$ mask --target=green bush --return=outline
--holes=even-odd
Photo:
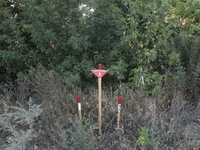
[[[20,106],[7,106],[4,102],[4,113],[0,115],[0,130],[6,132],[7,132],[8,136],[6,138],[5,144],[4,146],[5,150],[25,150],[27,142],[31,141],[35,136],[33,126],[35,123],[35,118],[37,118],[42,112],[41,106],[40,105],[36,105],[31,101],[31,97],[30,100],[27,104],[28,104],[28,109],[25,109],[21,104],[17,104]]]
[[[64,131],[61,138],[62,142],[62,144],[63,148],[72,149],[72,150],[75,149],[92,150],[94,149],[94,140],[92,136],[93,136],[93,130],[91,126],[87,121],[86,119],[82,120],[76,120],[78,119],[72,120],[70,117],[69,120],[71,124],[71,125],[68,129]],[[84,124],[82,122],[83,120]]]
[[[137,142],[140,146],[142,150],[146,149],[145,148],[150,142],[149,136],[148,129],[144,127],[140,127],[141,130],[139,134],[141,135],[139,136]]]

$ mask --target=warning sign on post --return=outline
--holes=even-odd
[[[109,70],[91,70],[98,78],[102,78]]]
[[[102,115],[102,88],[101,86],[102,82],[101,78],[110,70],[102,70],[102,64],[98,64],[98,70],[91,70],[98,78],[98,117],[99,131],[99,135],[102,135],[102,129],[101,131],[102,125],[101,117]]]

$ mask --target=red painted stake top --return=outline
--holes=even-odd
[[[78,103],[81,103],[81,97],[79,95],[77,98]]]
[[[118,104],[121,104],[122,102],[122,98],[120,97],[118,97]]]
[[[98,70],[102,70],[102,64],[98,64]]]

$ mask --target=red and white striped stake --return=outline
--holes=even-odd
[[[118,97],[118,113],[117,126],[118,130],[119,129],[120,115],[121,108],[122,98],[120,97]]]
[[[79,119],[83,118],[82,117],[81,108],[81,97],[79,96],[77,97],[78,105],[78,111]]]

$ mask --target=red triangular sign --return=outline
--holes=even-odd
[[[98,78],[102,78],[109,70],[91,70]]]

